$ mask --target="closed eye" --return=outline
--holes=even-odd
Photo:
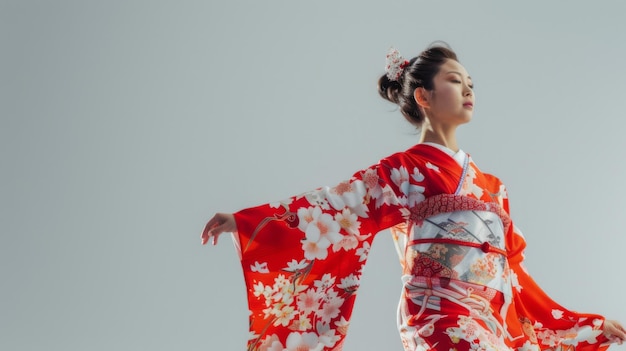
[[[453,80],[449,80],[453,83],[457,84],[461,84],[462,82],[462,81],[455,79],[451,79]],[[474,85],[472,84],[470,84],[468,85],[470,89],[474,89]]]

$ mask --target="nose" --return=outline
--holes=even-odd
[[[463,93],[464,96],[471,96],[473,95],[473,91],[471,87],[468,86],[470,85],[465,85]]]

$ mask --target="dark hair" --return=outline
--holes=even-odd
[[[414,98],[414,92],[416,88],[421,87],[431,91],[434,87],[433,78],[439,72],[440,66],[450,59],[458,62],[456,54],[447,44],[441,42],[437,42],[430,46],[416,57],[412,58],[397,80],[390,80],[386,74],[380,77],[378,84],[378,92],[383,98],[396,104],[400,107],[400,111],[407,120],[418,128],[421,127],[424,117],[417,103]]]

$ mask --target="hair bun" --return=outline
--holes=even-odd
[[[399,105],[401,96],[402,86],[399,81],[390,79],[386,73],[379,78],[378,85],[378,91],[380,96],[385,99]]]

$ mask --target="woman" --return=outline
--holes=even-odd
[[[525,239],[509,218],[506,190],[496,177],[481,172],[469,156],[458,148],[455,132],[458,126],[471,120],[475,103],[471,78],[452,50],[443,46],[432,46],[410,61],[405,60],[393,49],[387,56],[386,74],[379,79],[379,92],[382,97],[398,105],[405,118],[421,130],[419,144],[405,151],[389,156],[370,168],[355,173],[351,179],[331,188],[326,187],[279,202],[242,210],[234,214],[217,214],[208,222],[202,235],[203,245],[212,239],[214,245],[222,232],[235,232],[248,292],[251,335],[247,350],[341,350],[348,326],[361,272],[375,234],[391,227],[403,270],[403,290],[398,312],[398,325],[405,350],[603,350],[612,342],[621,343],[626,337],[626,332],[619,322],[606,320],[602,316],[569,311],[551,300],[535,283],[522,266]]]

